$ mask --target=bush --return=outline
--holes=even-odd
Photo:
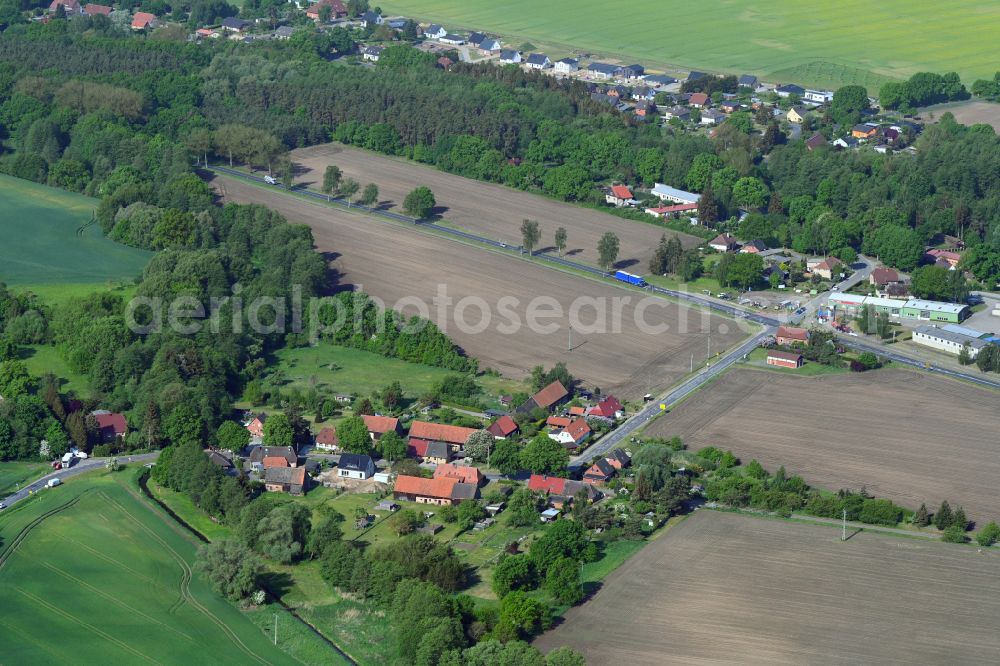
[[[976,536],[977,543],[981,546],[986,547],[992,546],[1000,537],[1000,526],[995,522],[992,521],[986,524],[981,531]]]
[[[870,524],[893,526],[899,523],[902,518],[903,510],[886,499],[866,499],[863,503],[858,519],[862,522]]]
[[[969,541],[969,537],[965,533],[964,528],[958,525],[953,525],[944,530],[942,537],[942,541],[950,543],[966,543]]]

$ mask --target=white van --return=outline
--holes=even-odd
[[[47,481],[46,485],[48,488],[52,488],[61,485],[62,481],[58,478],[54,478]]]
[[[264,176],[264,180],[267,184],[274,185],[278,182],[276,180],[273,176],[269,175],[265,175],[267,176]]]

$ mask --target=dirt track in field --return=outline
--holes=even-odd
[[[1000,518],[1000,393],[961,382],[903,370],[882,370],[870,373],[804,378],[744,369],[732,371],[648,427],[645,434],[660,436],[680,436],[691,450],[710,445],[731,450],[745,461],[755,458],[771,471],[783,464],[788,472],[801,475],[808,483],[832,490],[866,486],[870,492],[915,509],[924,501],[932,512],[945,500],[963,505],[969,518],[983,523]]]
[[[613,231],[620,239],[620,249],[617,268],[640,274],[647,274],[649,261],[662,235],[676,233],[659,226],[622,219],[600,211],[575,206],[499,185],[485,183],[443,172],[429,166],[384,156],[348,146],[331,143],[293,151],[292,160],[301,172],[297,180],[319,191],[326,166],[333,164],[342,169],[345,178],[354,178],[363,186],[371,181],[379,186],[381,203],[386,207],[400,212],[404,197],[417,186],[430,186],[438,203],[440,213],[447,224],[516,246],[521,244],[520,226],[524,219],[538,220],[541,231],[539,249],[554,248],[554,233],[559,226],[567,228],[567,253],[575,260],[597,266],[597,243],[604,232]],[[685,247],[694,247],[703,241],[693,236],[679,234]]]
[[[534,642],[544,652],[565,644],[582,651],[589,665],[732,664],[983,664],[1000,662],[1000,554],[990,551],[979,553],[974,548],[861,533],[842,543],[839,529],[706,511],[692,516],[649,545],[606,578],[594,598],[566,613],[565,622]]]
[[[340,284],[352,284],[393,308],[402,299],[415,297],[427,305],[430,318],[484,368],[492,367],[511,377],[525,377],[536,364],[547,367],[564,360],[573,376],[630,400],[666,387],[688,372],[691,357],[703,362],[707,349],[705,333],[711,326],[713,354],[744,338],[733,321],[653,298],[643,317],[650,325],[667,324],[670,330],[655,335],[642,332],[635,322],[641,294],[533,264],[527,260],[421,232],[408,225],[388,223],[374,217],[309,202],[228,177],[218,176],[213,183],[224,186],[226,200],[263,204],[281,212],[290,222],[307,224],[312,228],[318,251],[330,253],[332,268],[339,273]],[[510,308],[523,325],[528,319],[527,303],[537,296],[549,297],[565,313],[559,317],[538,320],[554,329],[551,333],[535,332],[522,325],[512,335],[497,331],[512,320],[498,308],[501,297],[515,297],[520,303]],[[608,333],[590,332],[574,327],[572,351],[568,351],[568,314],[572,302],[580,296],[595,297],[607,305]],[[490,324],[482,333],[464,332],[456,325],[457,303],[469,296],[482,298],[492,312]],[[432,300],[437,295],[441,284],[454,304],[443,317]],[[621,327],[618,333],[612,327],[613,298],[630,297],[630,302],[621,304]],[[463,320],[473,325],[482,322],[478,307],[467,308]],[[587,326],[595,322],[594,308],[582,307],[578,320]],[[411,305],[401,309],[408,314],[418,313]]]

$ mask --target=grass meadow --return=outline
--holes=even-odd
[[[97,200],[0,174],[0,233],[5,240],[0,245],[0,281],[12,286],[18,285],[47,286],[46,291],[58,298],[68,298],[63,293],[63,284],[71,295],[81,293],[82,285],[107,284],[133,280],[141,272],[153,253],[121,245],[103,237],[100,225],[90,224]]]
[[[476,0],[458,3],[447,0],[388,0],[380,4],[386,12],[402,14],[445,25],[449,30],[475,29],[493,32],[515,47],[527,41],[559,58],[574,50],[669,69],[675,67],[733,73],[752,73],[769,80],[793,81],[810,86],[837,86],[854,82],[876,88],[883,80],[905,78],[918,71],[957,71],[968,84],[976,78],[988,78],[998,68],[989,44],[995,43],[1000,32],[1000,5],[982,0],[960,0],[944,4],[921,0],[886,0],[876,3],[854,0],[832,3],[779,3],[760,0],[712,0],[693,2],[648,0],[619,7],[597,0],[562,0],[539,5],[531,0],[514,0],[504,3]]]
[[[4,663],[61,664],[153,663],[164,664],[273,664],[296,663],[294,659],[271,644],[271,638],[232,605],[214,593],[200,575],[191,573],[196,547],[195,541],[138,495],[129,472],[90,474],[68,480],[63,486],[47,490],[0,514],[0,648]]]

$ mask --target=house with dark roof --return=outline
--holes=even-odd
[[[343,453],[340,457],[337,467],[337,476],[341,478],[348,478],[362,480],[367,479],[374,475],[375,471],[374,463],[370,456],[366,455],[350,453]]]
[[[444,36],[439,38],[440,42],[451,45],[461,45],[465,43],[465,38],[460,35],[449,33]]]
[[[252,26],[252,22],[247,20],[234,17],[225,17],[221,24],[222,29],[229,32],[241,33],[248,29]]]
[[[377,63],[385,47],[374,45],[366,46],[362,51],[362,56],[364,60],[375,62]]]
[[[447,31],[440,25],[436,24],[432,24],[423,31],[423,35],[428,38],[437,39],[446,35]]]
[[[531,69],[542,70],[551,66],[551,62],[547,55],[539,53],[535,53],[529,55],[525,62],[526,66]]]
[[[785,84],[775,88],[775,92],[779,97],[786,98],[792,95],[796,95],[800,97],[805,94],[805,89],[800,86],[792,84]]]
[[[601,458],[594,462],[583,474],[582,479],[585,483],[594,484],[600,484],[608,482],[616,474],[616,470],[607,459]]]
[[[492,424],[486,430],[493,435],[495,439],[505,439],[517,433],[519,428],[516,422],[508,415],[502,415]]]
[[[655,87],[664,87],[678,82],[675,78],[661,74],[654,74],[650,75],[645,75],[642,80],[648,85]]]
[[[560,381],[557,380],[540,390],[515,410],[519,413],[529,413],[535,409],[539,408],[550,411],[554,407],[563,402],[569,398],[569,393]]]
[[[596,62],[592,62],[587,67],[587,71],[593,78],[605,80],[610,79],[616,76],[619,70],[619,67],[611,64]]]
[[[289,446],[260,446],[251,446],[248,458],[252,469],[259,472],[265,468],[265,459],[274,458],[279,458],[284,460],[285,464],[289,467],[294,468],[298,466],[298,457],[294,448]]]
[[[502,64],[517,64],[522,61],[522,57],[519,51],[511,49],[502,50],[498,61]]]
[[[236,470],[231,456],[218,451],[213,450],[208,452],[208,457],[210,462],[222,469],[225,474],[234,474]]]
[[[559,73],[564,74],[572,73],[578,71],[579,67],[579,60],[574,58],[567,57],[557,61],[554,64],[554,70]]]
[[[691,71],[688,75],[686,79],[687,82],[698,81],[704,79],[709,76],[706,73],[698,71]]]
[[[282,40],[286,40],[291,38],[295,31],[295,28],[291,26],[280,26],[275,30],[274,35],[275,39]]]
[[[485,55],[487,55],[500,52],[502,48],[500,41],[494,38],[485,38],[478,46],[481,52]]]
[[[467,41],[470,44],[477,47],[487,38],[485,34],[480,32],[471,32],[468,37]]]
[[[640,78],[644,75],[645,71],[643,66],[638,64],[632,64],[620,68],[620,74],[623,78],[628,79]]]
[[[803,363],[803,358],[802,354],[795,352],[787,352],[779,350],[768,350],[765,364],[779,367],[795,369],[802,367]]]
[[[714,109],[706,109],[701,114],[700,124],[705,125],[717,125],[723,122],[727,116],[723,113]]]
[[[738,86],[754,89],[758,88],[759,83],[757,76],[746,74],[742,74],[738,79]]]
[[[293,495],[302,495],[306,487],[307,480],[305,467],[270,467],[265,470],[264,480],[265,488],[268,492],[284,492]]]
[[[754,239],[747,242],[739,249],[739,253],[758,254],[767,250],[767,245],[759,239]]]
[[[363,27],[366,27],[382,25],[384,21],[383,17],[379,14],[373,11],[366,11],[359,19]]]

